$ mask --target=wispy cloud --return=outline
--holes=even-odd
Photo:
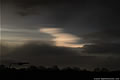
[[[28,33],[35,33],[37,31],[35,30],[23,29],[12,29],[6,28],[2,28],[0,29],[1,33],[2,31],[6,32],[4,31],[9,32],[18,32],[16,33],[20,32],[23,33],[21,32]]]
[[[56,46],[60,46],[69,47],[75,48],[76,47],[81,47],[85,46],[82,44],[78,44],[78,42],[80,39],[80,38],[74,35],[67,33],[66,34],[62,28],[42,28],[41,27],[40,32],[49,34],[50,35],[54,37],[52,40],[54,41]]]

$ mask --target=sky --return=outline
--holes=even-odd
[[[53,65],[64,66],[78,66],[83,68],[92,69],[96,67],[104,67],[112,69],[120,69],[119,61],[120,59],[120,14],[119,9],[120,7],[118,1],[102,0],[69,0],[71,1],[65,0],[0,0],[1,2],[0,7],[1,11],[0,14],[1,20],[0,22],[1,26],[0,30],[1,34],[1,57],[2,63],[8,63],[20,61],[27,61],[35,65],[42,65],[49,66]]]

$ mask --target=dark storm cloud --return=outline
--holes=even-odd
[[[34,42],[30,42],[25,44],[21,46],[14,47],[10,47],[10,50],[8,46],[7,48],[7,45],[2,45],[2,44],[0,45],[1,47],[0,46],[1,52],[0,57],[3,57],[1,58],[3,63],[4,63],[8,62],[7,63],[12,61],[12,62],[16,61],[14,62],[21,61],[28,61],[39,64],[39,63],[44,64],[53,64],[51,63],[58,64],[54,62],[56,62],[57,59],[57,61],[62,60],[62,57],[64,58],[63,62],[65,59],[65,58],[74,56],[78,57],[76,56],[80,54],[76,51],[71,49],[72,48],[58,47],[52,45],[54,44],[50,43],[41,42],[39,41],[40,42],[32,41]],[[61,59],[60,58],[60,56],[61,58]]]
[[[24,1],[20,1],[19,6],[20,11],[18,12],[22,15],[36,15],[36,12],[38,16],[39,15],[43,12],[44,13],[48,12],[46,13],[52,14],[48,16],[47,15],[43,15],[43,16],[47,16],[47,21],[56,25],[59,27],[63,27],[65,30],[74,34],[79,35],[90,31],[97,31],[95,30],[101,31],[110,29],[114,29],[113,28],[114,25],[114,28],[118,28],[120,30],[119,26],[120,26],[119,20],[120,22],[119,4],[117,2],[109,1],[107,2],[99,0],[95,1],[96,0],[90,1],[86,0],[80,1],[72,1],[62,0],[58,1],[54,0],[44,0],[46,1],[40,0],[30,0],[29,2],[26,0],[22,0]],[[73,30],[74,27],[74,32]],[[69,27],[69,31],[68,29]],[[42,11],[39,11],[40,10]],[[53,22],[50,22],[51,21]]]
[[[41,23],[42,21],[46,21],[42,23],[46,23],[44,24],[52,23],[56,26],[51,25],[53,26],[51,27],[55,27],[57,26],[62,28],[67,32],[73,33],[74,34],[80,36],[80,38],[83,38],[83,42],[86,43],[92,43],[97,46],[98,45],[99,47],[99,44],[109,44],[107,45],[115,44],[112,46],[114,46],[118,43],[119,43],[120,38],[119,40],[120,32],[119,34],[120,27],[119,29],[120,23],[119,24],[120,18],[119,9],[119,5],[117,2],[100,0],[90,0],[92,1],[86,0],[79,1],[75,0],[73,1],[63,0],[23,0],[5,0],[2,2],[6,3],[8,2],[12,4],[17,6],[16,13],[19,15],[24,15],[23,19],[19,21],[16,20],[13,22],[18,21],[14,24],[20,24],[18,25],[25,24],[24,26],[16,26],[30,29],[37,28],[37,29],[41,27],[39,26],[36,27],[35,25]],[[36,16],[36,15],[38,16],[34,18],[30,18],[30,16]],[[33,23],[33,26],[26,26],[26,24],[32,25]],[[23,23],[16,23],[18,22],[22,22],[23,20]],[[29,19],[26,19],[26,15],[27,17]],[[42,18],[40,17],[41,15],[42,17]],[[39,36],[38,34],[37,38]],[[86,35],[87,34],[89,35]]]
[[[84,41],[89,42],[97,43],[102,42],[106,42],[106,43],[110,42],[114,42],[119,43],[120,41],[120,28],[115,28],[117,27],[113,28],[107,29],[102,29],[101,31],[90,33],[79,37],[83,37]]]
[[[64,55],[62,56],[69,55],[78,55],[78,53],[73,50],[70,49],[72,48],[58,47],[52,45],[54,44],[50,43],[38,42],[33,42],[35,41],[28,43],[25,44],[25,45],[18,47],[15,48],[15,50],[12,50],[14,51],[10,53],[12,54],[8,53],[11,55],[19,57],[22,56],[26,57],[29,56],[31,57],[36,56],[46,55],[47,56],[55,56]]]
[[[94,54],[111,54],[115,55],[116,54],[120,55],[120,44],[114,43],[95,43],[97,44],[89,45],[85,45],[83,49],[85,50],[83,52]]]
[[[119,21],[120,18],[119,13],[119,4],[116,2],[111,1],[97,0],[90,0],[92,1],[86,0],[79,0],[81,1],[75,0],[70,1],[66,0],[28,0],[12,0],[11,2],[17,6],[16,12],[20,15],[25,16],[38,16],[35,18],[32,18],[32,20],[34,19],[33,24],[37,22],[38,22],[37,24],[42,22],[40,16],[42,16],[42,20],[46,22],[43,23],[48,24],[54,24],[49,26],[51,26],[56,25],[53,27],[62,27],[67,31],[75,34],[78,35],[88,32],[99,30],[107,28],[111,28],[112,26],[117,27],[119,27],[120,26]],[[9,2],[9,0],[7,0],[3,2]],[[70,28],[69,29],[69,30],[66,29]],[[74,27],[74,32],[73,30]]]
[[[80,36],[81,40],[80,43],[91,43],[88,45],[86,44],[84,48],[83,47],[83,52],[79,52],[80,53],[84,54],[85,53],[96,54],[94,55],[98,54],[107,55],[105,54],[119,55],[120,51],[120,14],[119,10],[120,6],[119,7],[119,2],[114,1],[96,0],[73,0],[75,1],[67,0],[2,0],[4,4],[7,3],[6,7],[4,7],[3,11],[6,10],[4,11],[2,16],[5,16],[3,20],[1,21],[5,22],[3,24],[6,28],[11,29],[9,28],[14,29],[14,27],[20,29],[20,28],[25,29],[31,30],[36,29],[44,28],[44,26],[47,27],[56,27],[63,28],[66,33],[70,33],[77,36]],[[106,67],[110,67],[116,69],[116,68],[120,68],[119,61],[120,58],[114,58],[116,59],[110,58],[102,58],[93,56],[81,56],[77,54],[79,53],[75,51],[71,50],[71,48],[56,47],[48,44],[39,45],[39,44],[30,43],[30,44],[25,45],[17,48],[11,52],[6,57],[9,61],[13,59],[13,60],[18,61],[16,60],[23,61],[29,61],[33,63],[38,65],[39,63],[45,65],[55,64],[62,65],[79,65],[83,67],[96,67],[96,65],[103,67],[106,66]],[[37,34],[27,35],[26,31],[22,36],[28,36],[30,35],[32,38],[36,37],[38,38],[40,34]],[[17,33],[13,33],[16,34],[14,35],[21,34],[18,30]],[[7,51],[8,49],[4,47],[3,47],[4,49],[2,50]],[[11,31],[7,34],[12,33]],[[9,52],[5,52],[5,54],[7,53]],[[10,5],[11,3],[12,7]]]
[[[59,47],[53,46],[49,44],[43,42],[39,44],[37,41],[37,43],[35,42],[31,42],[27,44],[25,44],[25,45],[14,48],[12,51],[7,53],[7,55],[4,55],[4,53],[2,53],[2,63],[4,64],[8,64],[19,61],[21,62],[22,61],[27,61],[31,63],[31,64],[38,65],[45,65],[50,66],[54,65],[65,66],[78,66],[80,64],[83,68],[84,66],[88,66],[90,65],[86,63],[89,63],[85,60],[90,58],[91,62],[97,63],[95,62],[94,62],[93,58],[96,58],[92,56],[80,56],[77,51],[70,49],[72,48]],[[1,48],[5,50],[5,46],[4,48]]]
[[[67,21],[65,22],[69,21],[69,19],[73,18],[74,20],[72,21],[77,21],[74,18],[74,17],[80,21],[82,20],[79,18],[82,18],[83,22],[85,19],[86,24],[96,24],[96,23],[100,25],[101,26],[105,25],[109,25],[110,28],[110,23],[108,22],[113,22],[111,23],[115,25],[116,23],[119,24],[118,21],[119,23],[119,11],[118,13],[119,9],[119,4],[116,2],[111,1],[107,2],[99,0],[95,1],[96,0],[91,1],[87,0],[75,1],[59,0],[60,1],[56,0],[28,0],[30,1],[26,0],[16,0],[17,2],[15,3],[19,4],[20,8],[23,9],[23,14],[24,12],[24,8],[25,10],[25,14],[31,14],[33,12],[34,14],[34,10],[38,11],[39,12],[40,7],[44,7],[45,10],[45,6],[46,7],[51,10],[58,21],[58,23],[60,19],[61,23],[63,21]],[[37,8],[39,9],[36,9]]]
[[[0,58],[3,54],[3,52],[5,56],[6,55],[12,50],[10,48],[0,42]]]
[[[120,50],[120,30],[119,32],[120,29],[118,28],[115,28],[111,29],[103,29],[103,31],[96,32],[86,35],[83,36],[83,41],[85,42],[92,43],[89,45],[85,45],[83,49],[85,50],[82,52],[85,52],[93,54],[114,54],[112,55],[118,54],[119,56]]]
[[[4,53],[2,55],[2,63],[7,65],[8,64],[16,62],[28,62],[32,65],[36,65],[37,66],[41,65],[46,66],[50,66],[57,65],[61,67],[72,66],[78,66],[82,68],[92,69],[98,67],[106,67],[112,69],[119,69],[120,64],[119,66],[118,62],[119,64],[119,60],[120,58],[119,57],[115,57],[111,56],[112,57],[96,56],[84,56],[78,55],[78,54],[75,50],[71,50],[71,48],[67,48],[51,46],[52,45],[43,42],[39,44],[37,41],[37,43],[35,42],[31,42],[31,43],[23,45],[24,46],[19,46],[13,49],[6,54],[8,55],[3,55]],[[4,48],[4,50],[6,49],[4,46],[2,49]]]

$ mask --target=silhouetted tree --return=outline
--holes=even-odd
[[[4,70],[8,67],[5,67],[5,65],[0,65],[0,71]]]
[[[102,68],[101,71],[102,72],[108,72],[110,71],[106,68]]]
[[[43,66],[39,66],[39,68],[38,69],[42,71],[46,71],[47,69],[47,68]]]
[[[65,67],[67,68],[62,69],[62,71],[73,71],[73,69],[69,67]]]
[[[39,69],[35,66],[30,66],[28,69],[28,71],[37,71]]]
[[[102,70],[100,68],[96,68],[95,67],[94,72],[100,72]]]
[[[76,67],[74,67],[73,70],[76,71],[81,71],[80,68]]]
[[[57,67],[56,65],[50,68],[47,69],[50,71],[59,71],[58,65]]]
[[[38,67],[34,66],[31,66],[27,68],[19,68],[21,69],[17,68],[15,68],[9,67],[11,68],[4,66],[6,65],[0,65],[0,72],[6,72],[7,73],[8,72],[17,73],[21,72],[19,73],[29,72],[30,74],[27,75],[26,73],[22,75],[24,75],[30,77],[32,77],[28,75],[32,74],[33,78],[34,77],[34,73],[40,72],[38,73],[49,72],[79,72],[79,76],[77,77],[85,78],[82,80],[89,80],[86,78],[90,78],[94,77],[92,78],[97,77],[110,77],[108,76],[113,77],[119,77],[120,71],[119,70],[117,71],[110,71],[106,68],[95,68],[94,71],[89,71],[86,69],[81,70],[80,68],[76,67],[70,68],[72,67],[68,67],[61,69],[60,70],[58,66],[55,66],[47,68],[43,66]],[[40,75],[39,74],[35,75],[38,76],[39,79]],[[71,77],[69,76],[68,76],[66,77]],[[20,65],[22,65],[21,63]],[[85,76],[87,77],[84,77]]]
[[[13,67],[14,66],[22,66],[30,63],[26,62],[19,62],[17,63],[10,63],[9,68]]]

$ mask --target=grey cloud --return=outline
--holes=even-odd
[[[2,20],[4,27],[9,28],[26,29],[31,30],[36,29],[40,29],[42,25],[42,27],[59,27],[64,29],[66,33],[70,33],[74,35],[79,36],[82,38],[81,43],[92,43],[91,45],[87,45],[83,48],[84,52],[94,54],[98,54],[96,53],[103,54],[110,54],[115,55],[120,53],[120,27],[119,29],[120,23],[120,18],[119,7],[119,2],[112,1],[98,0],[84,0],[80,1],[76,0],[72,1],[64,0],[2,0],[6,7],[2,7],[4,8],[2,12],[4,12],[2,14],[3,20]],[[27,44],[29,45],[22,46],[18,48],[11,52],[10,53],[9,51],[10,55],[6,57],[9,59],[29,60],[34,63],[49,64],[51,63],[56,64],[63,64],[61,65],[70,64],[74,64],[80,65],[85,64],[84,66],[88,64],[90,61],[91,65],[93,63],[96,65],[100,63],[101,64],[108,66],[113,66],[115,61],[116,68],[117,66],[119,61],[116,61],[120,59],[111,59],[111,61],[113,60],[112,64],[107,65],[106,63],[111,62],[105,62],[105,58],[101,63],[101,59],[98,59],[94,57],[84,57],[76,55],[78,54],[78,53],[68,48],[58,47],[53,46],[49,45],[41,45],[43,46],[36,44]],[[35,37],[39,37],[39,34],[28,34],[28,35],[24,33],[22,36],[26,36]],[[19,37],[21,35],[17,35],[17,33],[9,32],[8,33],[8,34],[13,33],[13,34],[18,36]],[[8,49],[4,47],[5,50],[3,52],[8,50]],[[5,52],[5,54],[7,53],[9,52]],[[88,62],[84,61],[88,60]]]
[[[118,27],[119,23],[119,5],[117,2],[109,1],[109,2],[98,0],[91,0],[93,1],[85,0],[80,1],[76,0],[74,1],[60,0],[28,0],[12,0],[13,4],[16,4],[17,6],[16,12],[20,15],[23,15],[27,17],[23,17],[25,20],[22,24],[25,24],[24,28],[29,26],[29,30],[31,25],[32,25],[35,26],[31,28],[36,28],[35,25],[37,24],[41,24],[39,25],[45,24],[44,26],[48,25],[46,24],[50,24],[49,28],[50,27],[54,25],[56,25],[53,27],[61,27],[65,29],[66,31],[71,32],[77,35],[98,30],[98,31],[101,29],[109,28],[113,26]],[[3,2],[9,2],[9,0],[7,0]],[[21,21],[23,20],[19,21],[19,22],[23,22]],[[30,24],[30,25],[26,25],[26,24]],[[18,24],[20,25],[22,23]],[[37,29],[39,27],[38,25]],[[69,31],[68,29],[69,27]],[[74,28],[74,32],[73,30]],[[38,17],[35,17],[36,16]],[[29,19],[26,19],[27,18]]]
[[[119,30],[120,30],[119,28],[114,28],[112,29],[103,29],[102,31],[96,32],[95,32],[82,36],[83,38],[83,42],[88,43],[92,43],[89,45],[85,45],[84,50],[83,51],[87,53],[96,54],[111,54],[115,55],[118,54],[119,56],[120,50],[120,34]]]
[[[38,65],[50,66],[57,65],[61,67],[72,66],[77,66],[82,68],[93,69],[97,67],[105,67],[113,69],[119,69],[118,60],[120,59],[119,57],[115,57],[115,59],[112,55],[112,57],[99,56],[84,56],[78,55],[78,53],[70,48],[59,47],[51,46],[50,44],[40,43],[39,45],[38,41],[36,45],[36,42],[32,42],[32,43],[27,44],[23,46],[17,48],[12,51],[8,54],[4,56],[2,56],[2,63],[5,64],[9,64],[15,62],[28,62],[32,65],[40,66]]]
[[[34,42],[27,43],[29,44],[26,43],[25,45],[18,47],[14,48],[16,49],[12,51],[14,52],[9,53],[10,55],[19,57],[20,56],[24,56],[25,57],[30,56],[34,57],[35,56],[40,56],[44,55],[51,56],[60,56],[64,55],[62,56],[69,55],[78,55],[78,53],[73,50],[70,49],[72,48],[58,47],[54,46],[53,43],[44,43],[43,41],[41,42],[37,41],[39,42],[32,41]]]
[[[3,55],[2,53],[4,53],[4,55],[8,55],[9,52],[11,52],[11,48],[10,48],[4,44],[2,42],[1,44],[2,40],[0,43],[0,57],[4,56]]]
[[[115,42],[119,43],[120,37],[120,30],[119,32],[120,28],[113,28],[109,29],[102,29],[101,31],[95,32],[93,32],[79,37],[83,37],[83,40],[87,42],[96,43],[100,43],[101,42],[106,43],[104,42],[108,43],[111,42]]]
[[[83,52],[87,53],[96,54],[103,54],[101,55],[105,54],[104,55],[108,54],[117,55],[115,54],[119,55],[120,51],[120,44],[116,43],[95,43],[91,45],[85,45],[83,49]]]

